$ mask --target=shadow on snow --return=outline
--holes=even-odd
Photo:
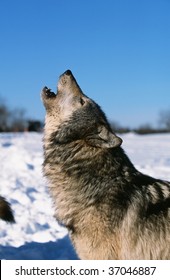
[[[50,241],[51,242],[43,243],[33,242],[27,243],[19,247],[5,246],[0,246],[0,259],[11,260],[78,260],[78,258],[76,254],[68,236],[65,237],[54,242]]]

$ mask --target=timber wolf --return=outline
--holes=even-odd
[[[13,223],[14,222],[14,218],[12,210],[9,203],[1,196],[0,197],[0,219],[4,220],[4,221]]]
[[[85,259],[170,259],[170,183],[143,174],[136,169],[121,147],[122,140],[113,132],[107,119],[100,107],[83,93],[71,71],[67,70],[60,76],[56,94],[46,87],[42,91],[42,98],[46,111],[44,141],[44,158],[43,171],[48,180],[49,189],[54,201],[56,218],[68,228],[70,237],[80,258]]]

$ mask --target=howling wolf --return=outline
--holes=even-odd
[[[14,222],[14,217],[9,203],[1,196],[0,197],[0,219],[1,219],[7,222]]]
[[[50,191],[54,201],[56,218],[68,228],[70,237],[80,258],[87,259],[170,259],[170,183],[143,174],[135,168],[121,147],[122,140],[113,132],[105,115],[99,106],[82,92],[70,70],[66,70],[60,77],[56,94],[46,87],[42,91],[42,98],[46,111],[44,142],[44,158],[43,171],[48,180]]]

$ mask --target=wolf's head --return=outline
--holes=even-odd
[[[88,144],[95,147],[108,148],[112,148],[120,146],[122,142],[121,138],[120,138],[113,133],[109,124],[103,112],[99,106],[91,99],[86,96],[82,91],[69,69],[60,76],[58,83],[57,94],[56,94],[46,87],[43,88],[42,93],[42,98],[44,105],[46,109],[46,120],[45,131],[47,134],[56,133],[56,141],[61,144],[68,143],[77,140],[84,140]]]

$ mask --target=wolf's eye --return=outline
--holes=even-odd
[[[80,103],[82,106],[86,103],[85,102],[81,97],[80,99]]]

